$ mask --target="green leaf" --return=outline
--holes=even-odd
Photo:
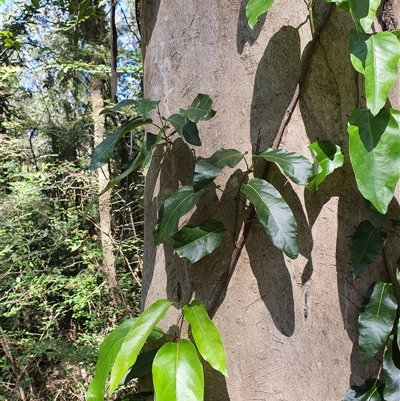
[[[371,26],[375,17],[378,8],[382,0],[350,0],[350,8],[352,17],[357,26],[361,27],[365,33]]]
[[[131,319],[124,322],[111,332],[102,343],[99,348],[98,360],[97,360],[94,377],[86,393],[86,401],[95,401],[104,400],[106,382],[112,365],[116,357],[127,334],[137,319]]]
[[[244,155],[235,149],[225,149],[221,148],[214,153],[210,158],[206,159],[202,159],[197,162],[195,167],[194,174],[193,182],[194,190],[197,191],[207,185],[215,179],[226,166],[233,168],[242,160]]]
[[[399,350],[395,335],[391,335],[389,338],[384,356],[383,363],[383,375],[385,379],[385,386],[383,394],[385,401],[398,401],[400,392],[400,369],[396,365],[395,361],[399,364]]]
[[[158,350],[151,350],[139,354],[134,365],[132,366],[124,380],[124,384],[129,383],[132,379],[141,377],[151,372],[154,358]]]
[[[389,32],[381,32],[370,34],[357,33],[355,30],[351,30],[350,37],[350,41],[351,61],[355,69],[365,77],[365,87],[367,104],[370,109],[372,114],[375,115],[384,107],[390,90],[396,81],[398,72],[398,63],[400,59],[400,46],[396,36]]]
[[[219,331],[212,321],[203,305],[199,301],[195,300],[189,305],[185,305],[183,308],[184,316],[190,325],[191,331],[198,350],[203,358],[216,370],[226,376],[227,376],[226,360],[226,355]]]
[[[382,348],[386,341],[392,330],[395,318],[396,318],[397,304],[392,285],[393,284],[377,281],[369,288],[365,296],[358,321],[359,325],[359,344],[361,352],[364,354],[364,360],[368,361]]]
[[[355,109],[350,116],[347,130],[350,138],[349,143],[349,152],[358,187],[362,195],[372,203],[377,210],[382,214],[386,214],[388,205],[393,197],[397,183],[400,178],[400,132],[399,128],[400,116],[400,111],[392,109],[383,108],[375,117],[367,110]]]
[[[342,401],[383,401],[382,392],[385,385],[379,381],[375,379],[369,379],[361,386],[352,386],[346,393]]]
[[[143,125],[147,124],[151,122],[151,120],[144,120],[140,118],[135,118],[135,119],[124,124],[120,127],[114,132],[106,137],[94,150],[89,167],[89,169],[94,170],[100,167],[108,162],[112,156],[113,151],[115,146],[122,137],[127,133]]]
[[[371,215],[374,225],[378,228],[382,227],[385,221],[386,217],[386,215],[382,214],[376,210],[376,209],[370,201],[366,200],[365,201],[366,203]]]
[[[252,157],[258,158],[259,157],[264,159],[269,162],[273,162],[278,164],[286,175],[294,182],[299,185],[303,185],[306,186],[308,182],[308,178],[312,173],[312,165],[310,161],[305,157],[295,152],[288,152],[283,149],[278,149],[268,148],[259,154]]]
[[[136,394],[127,396],[118,397],[115,401],[154,401],[154,392],[141,392]]]
[[[173,126],[180,136],[187,142],[195,146],[201,146],[201,142],[196,124],[189,120],[188,118],[184,117],[179,114],[173,114],[167,119]]]
[[[137,102],[138,110],[143,119],[145,120],[149,119],[150,116],[152,111],[157,107],[160,102],[161,101],[154,101],[150,99],[139,99]]]
[[[264,231],[273,244],[279,249],[283,251],[287,256],[293,259],[297,258],[299,252],[298,245],[298,239],[297,224],[291,210],[285,201],[279,193],[270,183],[258,178],[253,178],[246,184],[242,184],[241,190],[246,196],[249,201],[254,205],[257,217]]]
[[[168,299],[160,299],[155,302],[146,309],[137,319],[135,323],[127,334],[119,352],[112,367],[110,381],[110,395],[113,393],[131,366],[133,366],[139,353],[156,324],[165,316],[167,310],[172,304]]]
[[[134,105],[137,105],[138,101],[137,100],[129,99],[123,99],[123,100],[119,102],[115,105],[111,107],[104,108],[100,113],[100,115],[103,114],[110,113],[108,112],[113,112],[117,111],[123,107]]]
[[[208,120],[212,118],[216,114],[212,107],[213,102],[209,96],[204,94],[198,94],[192,103],[189,109],[180,109],[180,115],[187,118],[192,122],[196,124],[199,120]]]
[[[341,8],[342,9],[348,13],[350,13],[350,9],[349,0],[325,0],[326,2],[331,3],[335,3],[337,7]]]
[[[222,223],[213,219],[210,219],[203,222],[198,226],[185,226],[173,235],[173,248],[180,257],[184,257],[190,260],[192,264],[214,251],[221,241],[226,231]]]
[[[147,170],[150,166],[153,154],[153,148],[161,141],[162,137],[162,133],[161,129],[158,135],[157,135],[147,132],[145,133],[143,141],[143,153],[145,157],[143,161],[143,168]]]
[[[258,20],[259,16],[260,16],[266,12],[267,12],[274,2],[274,0],[249,0],[246,6],[246,16],[248,20],[248,25],[252,30],[255,26]]]
[[[359,276],[376,258],[378,254],[382,251],[386,241],[386,235],[380,232],[370,221],[366,220],[359,224],[352,238],[351,249],[351,256],[353,275],[355,277]]]
[[[177,343],[168,342],[158,352],[153,363],[153,377],[156,399],[160,401],[179,401],[177,400],[203,401],[204,393],[204,377],[203,368],[195,347],[189,340],[182,340]]]
[[[194,192],[193,186],[188,185],[182,187],[176,191],[169,197],[166,199],[160,209],[156,227],[153,232],[156,245],[162,244],[165,240],[176,232],[179,223],[179,219],[187,213],[197,204],[204,192],[204,190]]]
[[[312,154],[314,160],[313,167],[313,174],[309,178],[308,187],[313,193],[317,191],[319,186],[325,179],[329,175],[336,169],[343,166],[344,160],[344,156],[340,147],[326,140],[314,142],[308,146]]]

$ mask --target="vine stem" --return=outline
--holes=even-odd
[[[281,142],[286,127],[290,120],[298,102],[300,93],[300,88],[306,78],[313,51],[325,26],[328,21],[334,6],[332,2],[318,30],[314,34],[308,50],[306,50],[306,54],[298,82],[296,86],[291,100],[286,110],[271,147],[277,150]],[[213,294],[217,294],[214,298],[209,309],[209,314],[211,318],[214,316],[220,303],[221,295],[228,286],[238,262],[256,216],[254,206],[252,205],[249,212],[249,216],[246,220],[241,234],[232,253],[228,269],[218,282]],[[267,163],[262,176],[266,178],[269,172],[271,163]]]

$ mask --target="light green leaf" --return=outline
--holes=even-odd
[[[350,137],[349,144],[349,152],[358,187],[362,195],[371,202],[378,211],[382,214],[386,214],[388,205],[393,197],[397,183],[400,178],[400,132],[399,128],[400,116],[400,111],[392,109],[383,108],[375,117],[367,110],[357,109],[353,111],[349,119],[348,132]]]
[[[189,340],[182,340],[177,343],[167,342],[158,352],[153,363],[153,377],[156,399],[159,401],[190,401],[203,401],[204,397],[204,377],[203,368],[195,347]]]
[[[162,244],[165,240],[176,232],[179,223],[179,219],[187,213],[197,204],[204,192],[204,190],[194,192],[193,186],[188,185],[182,187],[176,191],[168,198],[164,202],[159,211],[159,214],[156,226],[153,233],[156,245]]]
[[[226,166],[233,168],[242,160],[244,155],[235,149],[225,149],[221,148],[214,153],[210,158],[206,159],[202,159],[197,162],[195,167],[194,174],[193,182],[194,190],[197,191],[204,187],[215,179]]]
[[[369,379],[361,386],[352,386],[346,393],[342,401],[383,401],[382,392],[385,385],[378,380],[374,379]]]
[[[199,301],[193,300],[190,305],[184,305],[183,310],[185,319],[189,322],[192,334],[197,347],[201,355],[214,369],[227,376],[226,359],[226,355],[219,331],[212,321],[203,305]]]
[[[385,386],[383,394],[385,401],[398,401],[400,392],[400,370],[398,367],[400,360],[400,355],[397,341],[395,336],[391,335],[389,338],[384,356],[383,363],[383,375],[385,379]]]
[[[154,101],[150,99],[139,99],[137,102],[138,110],[140,114],[144,120],[149,119],[152,111],[157,107],[160,102],[161,101]]]
[[[198,94],[192,103],[189,109],[180,109],[180,115],[187,118],[192,122],[196,124],[199,120],[208,120],[212,118],[216,113],[212,108],[213,102],[209,96],[204,94]]]
[[[139,354],[134,364],[129,371],[124,380],[124,384],[128,383],[135,378],[141,377],[151,372],[154,358],[158,350],[151,350]]]
[[[109,393],[112,394],[120,383],[122,379],[128,371],[134,364],[140,351],[157,323],[165,316],[167,310],[172,304],[168,299],[160,299],[155,302],[146,309],[137,319],[135,323],[125,337],[124,341],[112,367],[110,381],[110,388]]]
[[[121,324],[108,335],[99,347],[98,360],[97,360],[94,378],[88,388],[86,395],[86,401],[100,401],[104,400],[106,382],[112,365],[116,357],[127,334],[137,319],[129,319]]]
[[[246,196],[249,201],[254,205],[257,217],[265,233],[274,245],[292,259],[297,258],[299,252],[298,245],[298,237],[297,224],[291,210],[285,201],[279,193],[270,183],[258,178],[253,178],[246,184],[242,184],[241,190]]]
[[[319,186],[325,179],[329,175],[336,169],[343,166],[344,160],[344,156],[340,147],[326,140],[314,142],[308,146],[312,154],[314,160],[313,167],[313,174],[309,178],[308,189],[315,193]]]
[[[246,6],[246,16],[248,20],[248,25],[252,30],[255,26],[258,20],[259,16],[260,16],[266,12],[267,12],[274,2],[274,0],[249,0]]]
[[[371,26],[375,17],[378,8],[382,0],[350,0],[350,8],[352,17],[357,26],[361,27],[365,33]]]
[[[305,157],[295,152],[288,152],[283,149],[278,149],[268,148],[259,154],[252,157],[258,158],[259,157],[264,159],[267,161],[277,163],[281,168],[286,175],[294,182],[299,185],[307,185],[309,176],[312,174],[312,165],[310,161]]]
[[[370,221],[366,220],[359,224],[352,238],[351,249],[351,258],[353,274],[354,278],[358,276],[374,261],[385,245],[386,239],[386,235],[380,232]]]
[[[325,0],[326,2],[331,3],[335,3],[337,7],[341,8],[342,9],[348,13],[350,13],[350,9],[349,0]]]
[[[180,257],[184,257],[190,260],[191,263],[194,263],[211,253],[218,247],[226,231],[222,223],[213,219],[210,219],[203,222],[198,226],[185,226],[173,235],[173,248]]]
[[[391,332],[396,316],[397,304],[392,285],[393,284],[377,281],[370,287],[365,295],[358,321],[359,325],[359,344],[361,352],[364,354],[364,361],[368,361],[382,348]]]
[[[390,90],[396,81],[398,74],[398,65],[400,58],[400,45],[395,35],[390,32],[379,32],[372,34],[357,33],[354,29],[350,31],[350,41],[351,61],[355,69],[365,77],[365,87],[367,104],[370,109],[372,114],[375,115],[384,107]]]

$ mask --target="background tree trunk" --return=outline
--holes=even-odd
[[[348,50],[348,36],[352,21],[348,15],[321,0],[315,2],[314,18],[317,31],[324,26],[313,46],[306,5],[303,0],[286,1],[278,0],[252,31],[247,26],[245,16],[246,0],[196,1],[176,1],[144,0],[141,9],[144,61],[144,82],[145,98],[160,99],[162,114],[167,116],[190,104],[198,93],[207,93],[215,102],[216,118],[199,126],[203,146],[192,151],[178,139],[162,162],[156,156],[146,178],[145,255],[142,295],[142,308],[161,297],[188,302],[192,296],[210,306],[219,300],[214,320],[221,331],[228,355],[228,378],[208,372],[206,378],[206,400],[340,400],[350,385],[361,385],[365,379],[377,375],[376,361],[364,365],[357,344],[357,320],[364,293],[373,281],[387,279],[381,257],[357,279],[352,278],[350,259],[350,242],[356,226],[369,215],[357,188],[348,158],[347,120],[351,110],[359,106],[361,80],[351,66]],[[152,234],[160,204],[180,186],[190,183],[196,158],[209,156],[221,147],[251,152],[260,137],[260,150],[271,146],[300,80],[300,100],[284,133],[281,147],[310,157],[307,147],[313,141],[326,139],[341,146],[346,155],[345,166],[329,176],[316,195],[287,181],[277,168],[271,168],[268,177],[288,202],[298,222],[301,254],[296,260],[289,260],[268,241],[258,224],[254,224],[228,287],[220,294],[220,282],[224,282],[232,251],[233,236],[226,235],[221,248],[193,266],[173,254],[171,242],[155,250]],[[229,231],[233,231],[236,189],[241,173],[239,169],[225,173],[226,189],[223,195],[210,194],[189,220],[195,222],[217,214]],[[393,245],[385,254],[389,270],[394,270],[398,252]],[[177,323],[177,314],[170,313],[167,327]],[[390,213],[398,213],[397,202],[392,202]]]

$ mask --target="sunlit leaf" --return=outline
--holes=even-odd
[[[264,231],[273,244],[279,249],[283,251],[287,256],[293,259],[297,258],[299,250],[298,247],[298,239],[297,224],[292,212],[286,202],[279,193],[270,183],[258,178],[253,178],[246,184],[242,184],[241,190],[246,196],[249,201],[254,205],[257,217]]]
[[[361,386],[352,386],[346,393],[342,401],[383,401],[382,392],[385,385],[379,381],[375,379],[369,379]]]
[[[193,300],[190,305],[185,305],[183,308],[185,319],[189,322],[192,334],[197,347],[201,355],[214,369],[227,376],[226,359],[226,355],[219,331],[212,321],[203,305],[199,301]]]
[[[335,3],[337,7],[338,7],[349,13],[350,13],[350,9],[349,0],[325,0],[326,2],[331,3]]]
[[[365,296],[358,321],[359,327],[359,344],[361,352],[364,354],[364,360],[368,361],[382,348],[391,332],[396,316],[397,304],[392,285],[393,284],[377,281],[369,288]]]
[[[399,127],[400,117],[400,111],[392,109],[383,108],[375,117],[367,110],[355,109],[350,116],[348,128],[349,138],[349,152],[358,187],[362,195],[372,203],[380,214],[386,214],[388,205],[393,197],[397,183],[400,178],[400,131]]]
[[[378,8],[382,0],[350,0],[350,8],[352,17],[356,24],[362,28],[365,33],[371,26],[373,22]]]
[[[343,166],[344,160],[344,156],[340,147],[326,140],[314,142],[308,146],[312,154],[314,160],[313,167],[313,174],[309,178],[308,189],[315,193],[319,186],[325,179],[329,175],[336,169]]]
[[[176,343],[168,342],[158,351],[153,363],[153,379],[156,397],[157,401],[179,401],[177,400],[203,401],[204,397],[204,377],[203,368],[195,347],[189,340],[182,340]]]
[[[172,304],[168,299],[159,299],[151,305],[139,316],[134,324],[126,335],[124,341],[112,367],[110,381],[110,388],[109,393],[112,394],[130,368],[135,363],[139,353],[156,324],[165,316],[167,310]]]
[[[257,22],[259,17],[266,12],[267,12],[274,2],[274,0],[249,0],[246,6],[246,16],[248,20],[248,25],[252,30],[255,26]]]
[[[123,100],[119,102],[115,105],[111,107],[104,108],[100,113],[101,114],[118,111],[121,108],[133,105],[137,105],[137,100],[129,99],[123,99]]]
[[[288,152],[283,149],[277,149],[269,148],[258,154],[252,157],[258,158],[262,158],[267,161],[277,163],[281,168],[286,175],[294,182],[299,185],[307,185],[309,176],[312,174],[312,165],[310,161],[305,157],[295,152]]]
[[[351,30],[350,41],[351,60],[355,69],[365,77],[365,87],[367,104],[370,109],[372,114],[375,115],[384,107],[390,90],[396,81],[398,72],[398,65],[400,58],[400,46],[396,36],[389,32],[379,32],[372,34],[359,33],[355,30]]]
[[[385,401],[398,401],[400,392],[400,370],[398,366],[399,364],[400,355],[397,341],[395,336],[391,335],[387,343],[387,347],[384,355],[383,364],[383,374],[385,381],[385,386],[383,394]]]
[[[213,101],[208,95],[202,94],[198,94],[192,103],[189,109],[180,109],[180,115],[187,118],[192,122],[196,124],[201,120],[208,120],[212,118],[215,114],[215,112],[212,108]]]
[[[138,111],[144,120],[149,119],[150,116],[152,111],[157,107],[160,102],[161,101],[154,101],[150,99],[139,99],[137,102]]]
[[[358,276],[375,260],[377,256],[382,250],[386,241],[386,235],[373,225],[370,221],[366,220],[359,224],[352,238],[351,249],[351,256],[352,268],[354,277]]]

